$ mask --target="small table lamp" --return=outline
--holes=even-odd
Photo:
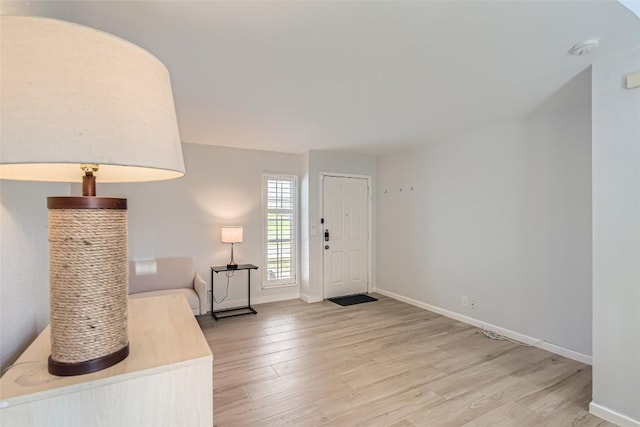
[[[49,253],[51,353],[48,372],[57,375],[77,375],[97,371],[118,363],[128,356],[127,307],[128,283],[126,199],[97,197],[95,187],[96,171],[102,182],[125,182],[148,181],[181,177],[185,172],[168,70],[160,61],[136,45],[97,30],[58,20],[33,17],[0,16],[0,109],[0,179],[60,182],[83,182],[83,197],[49,197]]]
[[[233,247],[234,243],[241,243],[243,240],[243,226],[230,226],[226,227],[221,227],[221,243],[231,243],[231,259],[227,266],[228,269],[236,269],[237,265],[234,261],[234,256]]]

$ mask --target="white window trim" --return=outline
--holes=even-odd
[[[262,276],[262,289],[269,289],[290,287],[294,287],[298,286],[299,269],[298,259],[299,237],[299,223],[298,219],[299,203],[299,198],[298,177],[295,175],[271,173],[262,173],[262,212],[263,218],[262,241],[263,245],[262,254],[264,265]],[[268,221],[267,184],[269,179],[282,179],[293,180],[294,186],[293,230],[294,234],[293,239],[292,264],[294,269],[294,277],[290,279],[283,279],[276,281],[269,281],[268,278],[267,246],[268,248],[267,235]]]

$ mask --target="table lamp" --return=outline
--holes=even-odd
[[[175,178],[184,175],[184,166],[169,75],[163,64],[148,52],[126,41],[97,30],[58,20],[35,17],[1,16],[0,29],[0,179],[60,182],[82,182],[83,197],[49,197],[49,267],[51,354],[48,365],[50,373],[63,376],[84,374],[109,367],[126,358],[129,351],[127,324],[127,199],[96,197],[96,175],[103,182],[136,182]]]
[[[227,226],[221,228],[221,243],[231,243],[231,259],[227,266],[228,269],[237,269],[237,265],[234,261],[234,256],[233,247],[234,243],[241,243],[243,240],[243,226]]]

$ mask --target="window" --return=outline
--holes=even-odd
[[[263,288],[296,285],[296,249],[297,177],[289,175],[263,175],[265,218],[265,249],[266,279],[263,283]]]

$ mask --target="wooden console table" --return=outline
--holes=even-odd
[[[34,341],[0,380],[0,424],[8,426],[93,426],[97,427],[128,426],[174,426],[181,425],[211,427],[213,423],[213,356],[184,296],[173,295],[129,300],[129,327],[130,355],[123,361],[107,369],[89,374],[69,377],[59,377],[48,374],[47,359],[50,353],[50,332],[48,326]]]

